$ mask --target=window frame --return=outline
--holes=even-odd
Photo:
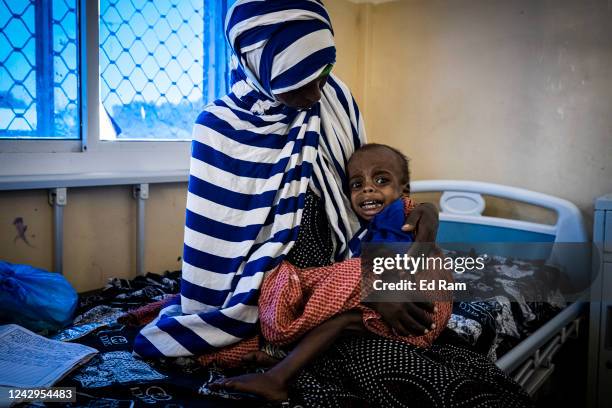
[[[154,141],[132,140],[118,140],[108,141],[100,140],[99,123],[99,96],[100,92],[99,51],[99,1],[77,0],[78,47],[78,61],[80,108],[80,140],[54,140],[36,139],[0,140],[0,177],[6,176],[15,177],[51,177],[57,174],[107,173],[114,174],[128,172],[147,173],[152,172],[159,173],[189,170],[191,140],[158,140]]]

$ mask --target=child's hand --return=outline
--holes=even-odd
[[[389,326],[394,329],[396,333],[402,336],[420,336],[427,333],[436,327],[432,319],[429,314],[436,312],[436,309],[432,303],[428,302],[376,302],[368,305],[378,312]]]
[[[342,313],[336,317],[342,319],[343,331],[352,332],[362,332],[366,330],[363,322],[362,313],[356,310],[353,310]]]

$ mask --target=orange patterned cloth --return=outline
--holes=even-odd
[[[308,332],[332,317],[343,312],[354,309],[362,312],[364,325],[369,331],[384,337],[406,342],[421,347],[429,347],[446,326],[452,312],[452,302],[433,302],[439,310],[431,317],[437,328],[421,336],[399,336],[385,323],[377,312],[361,304],[361,258],[354,258],[328,266],[301,269],[283,261],[280,266],[266,275],[262,286],[258,303],[261,333],[266,341],[276,345],[283,346],[296,342]],[[215,352],[198,357],[198,361],[203,365],[216,364],[226,367],[240,367],[242,357],[247,353],[259,350],[260,342],[259,336],[255,336]],[[414,208],[414,203],[408,198],[403,198],[406,215]],[[437,299],[444,298],[437,294]]]
[[[435,329],[422,336],[399,336],[385,323],[377,312],[361,304],[360,294],[361,286],[361,262],[359,257],[325,267],[300,269],[284,262],[266,277],[263,284],[259,301],[261,331],[265,339],[274,344],[286,345],[297,341],[307,332],[335,315],[352,309],[361,310],[365,327],[372,332],[385,337],[407,342],[420,347],[429,347],[446,326],[452,310],[452,302],[435,302],[439,311],[433,315],[433,321],[436,325]]]
[[[225,347],[218,351],[212,353],[208,353],[197,357],[198,362],[204,366],[207,366],[212,364],[227,368],[235,368],[243,365],[242,359],[247,353],[257,351],[260,349],[260,345],[259,336],[255,336],[243,340],[235,344]]]
[[[118,323],[130,326],[142,326],[147,324],[154,320],[158,316],[160,311],[169,304],[178,298],[178,294],[168,296],[164,299],[151,303],[129,311],[122,315],[117,320]]]
[[[266,341],[281,346],[296,342],[308,332],[332,317],[343,312],[354,309],[362,311],[364,326],[372,332],[381,336],[406,342],[421,347],[429,347],[446,326],[451,314],[452,302],[433,302],[439,308],[432,318],[437,327],[424,336],[399,336],[385,323],[377,312],[361,304],[361,258],[353,258],[330,266],[302,269],[285,262],[266,276],[263,283],[258,304],[261,332]],[[217,352],[206,354],[198,357],[198,361],[204,365],[216,364],[220,366],[231,368],[241,366],[243,355],[260,349],[260,337],[256,336],[224,348]]]
[[[422,336],[399,336],[385,323],[377,312],[361,304],[361,258],[353,258],[333,265],[315,268],[299,269],[284,261],[276,270],[269,273],[263,281],[259,302],[259,315],[262,334],[266,340],[274,344],[286,345],[297,341],[307,332],[335,315],[355,308],[362,312],[365,327],[372,332],[385,337],[407,342],[420,347],[429,347],[446,326],[450,317],[452,309],[452,302],[433,302],[439,310],[432,317],[437,328]],[[409,197],[403,197],[404,211],[408,215],[415,205]],[[432,293],[438,300],[448,297]],[[433,276],[439,275],[439,271],[426,271],[433,272]]]

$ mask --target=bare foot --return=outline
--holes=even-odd
[[[273,376],[266,373],[261,374],[246,374],[217,381],[209,385],[210,390],[218,390],[222,389],[230,391],[235,391],[254,394],[262,397],[270,401],[285,401],[288,397],[288,391],[286,385]]]
[[[279,361],[266,353],[262,351],[253,351],[255,352],[250,352],[246,354],[242,357],[242,361],[245,363],[262,367],[271,367],[277,364]]]

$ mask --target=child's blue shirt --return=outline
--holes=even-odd
[[[414,237],[412,233],[403,231],[401,229],[405,222],[404,204],[401,197],[390,204],[374,217],[366,228],[366,233],[359,241],[358,245],[355,246],[352,252],[354,257],[361,256],[361,243],[406,242],[414,242]]]

